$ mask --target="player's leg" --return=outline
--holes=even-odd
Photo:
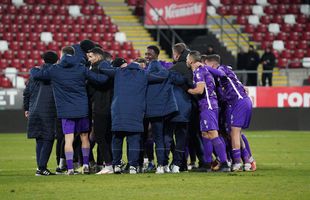
[[[155,143],[155,147],[157,162],[157,167],[160,173],[161,171],[162,173],[164,164],[165,157],[165,153],[164,132],[164,122],[162,117],[158,117],[156,118],[151,118],[150,120],[152,129],[152,133],[154,138]]]
[[[128,151],[129,174],[134,174],[138,173],[137,169],[139,165],[139,160],[141,140],[141,133],[133,132],[135,133],[130,133],[127,135]]]
[[[36,138],[36,158],[37,166],[37,170],[35,175],[38,176],[42,175],[41,174],[41,170],[39,169],[40,163],[40,156],[43,145],[43,143],[42,139],[38,138]]]
[[[180,171],[180,167],[184,167],[183,164],[184,155],[185,151],[186,141],[188,129],[188,125],[187,123],[183,123],[179,122],[181,123],[175,123],[175,133],[176,143],[175,150],[173,156],[174,157],[173,160],[174,160],[171,172],[174,173],[179,173]],[[187,167],[186,165],[185,167]]]
[[[73,147],[74,135],[75,125],[75,121],[70,119],[62,119],[62,124],[63,134],[65,134],[65,144],[64,148],[66,160],[67,168],[68,172],[67,173],[68,175],[72,175],[74,174],[73,159]]]
[[[81,118],[76,120],[76,132],[80,134],[81,144],[82,155],[83,159],[83,172],[84,174],[88,174],[90,173],[89,164],[90,147],[89,134],[89,118],[87,117],[83,118]]]
[[[40,162],[39,168],[41,172],[41,174],[47,176],[51,175],[55,175],[54,173],[50,172],[47,168],[47,164],[48,162],[52,151],[54,140],[44,140],[42,141],[43,143],[41,151],[40,158],[39,164]]]
[[[112,155],[113,159],[112,163],[114,167],[114,173],[120,173],[122,172],[121,167],[122,151],[123,145],[124,133],[120,132],[114,132],[112,138]]]

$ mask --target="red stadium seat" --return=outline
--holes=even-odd
[[[13,20],[12,19],[11,15],[3,15],[5,16],[1,16],[1,22],[4,24],[11,24]]]
[[[110,33],[105,33],[104,36],[104,41],[111,41],[109,42],[114,41],[114,38],[112,34]]]
[[[111,49],[114,50],[118,50],[116,51],[120,50],[121,46],[119,42],[115,41],[113,42],[111,42]]]
[[[284,25],[283,23],[280,27],[280,30],[283,32],[287,32],[287,33],[291,32],[292,28],[293,27],[289,24],[284,23]]]
[[[283,50],[281,53],[281,57],[284,58],[290,59],[291,57],[291,52],[288,50]]]
[[[58,33],[53,33],[53,40],[59,42],[63,42],[64,40],[64,36],[62,32],[56,32]]]
[[[304,56],[304,50],[303,49],[300,49],[296,50],[294,54],[294,58],[302,59]]]
[[[286,41],[285,46],[285,48],[291,50],[295,50],[296,48],[296,43],[297,45],[296,41],[292,40],[288,40],[290,41]]]
[[[242,5],[240,9],[240,11],[239,16],[240,14],[245,15],[251,15],[252,14],[252,10],[250,6],[248,5]]]
[[[20,42],[16,41],[11,41],[13,42],[10,42],[9,46],[10,50],[17,51],[21,49],[20,46]]]
[[[305,24],[310,20],[304,15],[298,15],[296,19],[296,22],[303,24]]]
[[[68,41],[72,43],[75,43],[77,40],[76,34],[71,32],[72,33],[68,33],[67,36],[67,40],[65,41]]]
[[[60,0],[49,0],[49,3],[53,5],[59,5],[60,4]]]
[[[41,0],[38,2],[36,3],[44,4],[45,5],[49,3],[49,0]]]
[[[34,5],[32,9],[31,13],[37,15],[41,15],[42,11],[41,6],[37,5]]]
[[[68,15],[68,10],[67,6],[63,5],[62,5],[58,7],[57,11],[59,15],[66,15],[64,16]]]
[[[97,1],[95,0],[87,0],[87,4],[90,5],[97,5]]]
[[[35,46],[37,50],[41,51],[45,51],[46,49],[46,44],[42,42],[37,42]]]
[[[310,41],[310,32],[309,31],[307,32],[302,32],[302,36],[301,39],[304,40]]]
[[[278,4],[278,0],[268,0],[268,3],[272,5],[274,4]]]
[[[284,32],[279,32],[276,37],[277,40],[281,40],[286,41],[288,38],[288,34],[287,34]]]
[[[24,59],[22,60],[28,59],[28,52],[24,50],[19,50],[21,51],[18,51],[17,59]]]
[[[263,24],[259,24],[256,29],[257,32],[265,33],[268,32],[267,26]]]
[[[287,11],[292,14],[295,14],[296,15],[300,13],[300,8],[298,4],[291,4],[290,3],[289,8]]]
[[[14,33],[18,33],[19,32],[19,28],[17,24],[10,24],[12,25],[8,26],[8,32]]]
[[[286,58],[278,58],[278,61],[277,66],[281,68],[286,68],[286,67],[288,64],[288,59]]]
[[[4,69],[10,66],[9,65],[9,64],[7,59],[0,59],[0,70]]]
[[[96,32],[102,33],[106,32],[106,26],[104,24],[100,24],[96,26],[95,29]]]
[[[310,45],[309,41],[305,40],[300,40],[298,43],[297,48],[300,49],[305,49],[303,50],[310,48],[310,47],[309,43]]]
[[[43,11],[45,15],[54,15],[55,13],[55,12],[52,6],[47,6],[43,9],[45,10]]]
[[[256,0],[243,0],[243,3],[247,5],[252,5],[256,4]]]
[[[59,42],[54,41],[52,43],[51,41],[48,45],[48,49],[50,50],[59,51],[60,49],[58,43]]]
[[[32,15],[28,17],[27,22],[27,23],[31,25],[34,24],[36,25],[38,21],[35,15]]]
[[[248,24],[245,26],[245,30],[243,30],[247,33],[254,33],[255,31],[255,27],[253,26],[254,25]]]
[[[86,25],[86,19],[84,17],[78,16],[80,17],[77,17],[75,21],[76,23],[77,24],[82,25]]]
[[[96,33],[92,34],[91,40],[98,43],[99,42],[101,41],[101,34],[99,33]]]
[[[73,4],[72,0],[62,0],[62,4],[69,5]]]
[[[92,11],[90,7],[88,6],[83,6],[81,9],[81,13],[84,15],[91,15],[92,13]]]
[[[84,28],[84,32],[89,33],[93,33],[94,31],[94,26],[91,24],[87,24]]]
[[[268,41],[272,41],[275,40],[275,35],[272,33],[269,32],[265,33],[265,35],[264,40]]]
[[[221,3],[225,5],[230,5],[231,4],[231,0],[221,0]]]
[[[14,51],[8,50],[9,51],[5,51],[2,56],[2,58],[6,59],[11,60],[15,57]]]
[[[85,32],[81,32],[83,33],[78,34],[78,40],[81,41],[86,39],[90,39],[88,37],[88,34]]]
[[[25,33],[21,32],[20,32],[16,34],[16,38],[14,38],[18,41],[26,41],[27,35]]]
[[[264,35],[260,32],[257,32],[253,33],[253,40],[259,42],[263,41],[263,39]]]
[[[23,24],[21,27],[21,31],[25,33],[29,33],[32,32],[32,27],[28,24]]]
[[[223,6],[222,6],[217,9],[217,13],[220,15],[227,15],[228,13],[227,9]]]
[[[13,87],[12,82],[6,77],[2,77],[4,78],[0,78],[1,79],[0,84],[1,82],[0,87],[7,88],[12,88]]]
[[[305,25],[301,24],[298,23],[293,26],[293,31],[296,32],[303,32],[304,28],[304,26]]]
[[[108,31],[108,32],[113,33],[119,32],[118,31],[118,26],[113,24],[109,26]]]
[[[74,25],[75,23],[75,19],[71,16],[66,16],[66,18],[64,20],[67,25]]]
[[[25,3],[30,4],[35,4],[36,2],[36,0],[25,0]]]
[[[133,49],[133,45],[132,42],[127,41],[123,43],[122,48],[125,50],[132,50]]]
[[[62,24],[58,26],[58,32],[67,33],[69,32],[69,28],[67,24]]]
[[[95,6],[93,12],[93,14],[98,15],[104,15],[104,11],[102,7],[100,6]]]
[[[260,18],[260,22],[263,24],[270,24],[271,20],[269,16],[267,15],[262,16]]]
[[[240,13],[239,14],[240,10],[240,7],[237,5],[231,5],[229,11],[231,15],[239,15]]]
[[[27,67],[26,69],[25,63],[22,63],[22,67],[20,69],[19,67],[19,72],[20,72],[22,77],[26,79],[28,79],[30,75],[29,73],[29,69]]]
[[[275,12],[273,6],[269,5],[270,6],[265,6],[264,9],[264,13],[268,15],[273,15]]]
[[[78,5],[84,5],[85,4],[84,0],[73,0],[73,4]]]
[[[31,33],[29,33],[28,40],[32,42],[35,42],[40,41],[40,34],[35,32]]]
[[[289,39],[291,40],[298,41],[300,36],[301,35],[297,32],[293,32],[289,35]]]
[[[89,20],[88,18],[88,23],[91,24],[96,25],[100,23],[99,18],[98,16],[90,16]]]
[[[72,26],[71,31],[76,33],[80,33],[82,30],[81,26],[78,24],[76,24]]]
[[[13,34],[10,32],[5,32],[3,33],[2,34],[2,38],[3,40],[7,40],[8,42],[13,41]]]
[[[238,15],[237,18],[237,20],[236,20],[238,24],[245,25],[248,23],[247,18],[246,17],[242,15]]]
[[[280,5],[275,5],[274,8],[277,14],[279,14],[283,15],[287,13],[286,5],[284,4],[278,4]]]
[[[33,50],[29,56],[29,58],[33,59],[34,60],[40,60],[41,59],[41,55],[40,51],[36,50]]]
[[[32,59],[29,59],[25,60],[24,66],[28,68],[28,69],[34,67],[34,60]]]
[[[266,48],[271,46],[273,44],[269,41],[262,41],[261,44],[261,49],[266,49]]]
[[[14,5],[10,5],[9,7],[8,5],[7,12],[9,14],[16,15],[18,12],[17,6],[16,8]]]
[[[51,17],[47,15],[43,15],[45,16],[41,16],[39,20],[39,23],[45,25],[43,24],[47,25],[51,23],[49,22],[53,22],[53,20],[51,20]]]
[[[25,43],[24,41],[22,48],[24,49],[22,50],[32,51],[33,49],[33,43],[31,41],[27,41]]]
[[[0,24],[0,33],[3,33],[7,31],[6,28],[7,27],[3,24]]]
[[[16,59],[12,59],[11,62],[11,66],[18,69],[19,68],[21,68],[22,64],[19,58],[14,58]]]
[[[282,24],[283,22],[283,20],[282,15],[273,15],[272,20],[270,20],[274,23]]]

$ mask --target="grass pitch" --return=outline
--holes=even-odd
[[[87,175],[65,176],[35,177],[35,141],[26,139],[26,134],[0,134],[0,199],[85,199],[127,199],[223,199],[310,199],[310,132],[276,131],[264,131],[260,132],[246,132],[259,170],[255,172],[227,173],[187,173],[158,175],[149,173],[134,175],[125,174],[121,175]],[[49,163],[49,167],[53,172],[56,166],[54,151]]]

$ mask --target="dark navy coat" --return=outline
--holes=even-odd
[[[98,84],[105,83],[108,79],[108,77],[104,75],[100,75],[90,71],[84,65],[80,64],[80,58],[76,56],[64,55],[61,59],[60,63],[47,70],[32,69],[30,73],[34,79],[51,80],[54,93],[57,111],[57,118],[82,118],[88,116],[88,99],[86,89],[86,78]]]
[[[191,97],[187,90],[191,87],[192,83],[192,73],[191,69],[188,68],[186,64],[186,58],[189,52],[188,50],[184,50],[178,60],[168,71],[173,72],[174,76],[182,75],[183,79],[182,83],[181,81],[177,82],[175,77],[172,81],[174,85],[173,88],[174,93],[178,107],[179,111],[177,113],[171,120],[171,121],[176,122],[189,122],[190,120],[191,111],[192,107]],[[172,77],[171,74],[170,77]]]
[[[156,83],[150,84],[148,86],[146,97],[146,105],[147,103],[146,112],[146,116],[147,118],[154,117],[163,117],[178,111],[178,109],[175,97],[173,91],[173,86],[171,83],[170,78],[165,81],[160,83]],[[169,71],[162,67],[159,61],[152,61],[149,65],[147,70],[146,71],[150,74],[157,74],[161,76],[166,76],[168,79],[169,73]]]
[[[55,136],[56,120],[56,110],[53,91],[51,86],[50,81],[37,81],[31,78],[28,83],[24,91],[24,110],[29,112],[27,127],[27,134],[28,138],[37,138],[49,140],[53,140]],[[52,64],[44,64],[41,68],[46,69],[52,67]]]
[[[144,132],[143,119],[145,114],[146,104],[146,93],[148,81],[147,74],[137,63],[130,63],[127,67],[123,68],[112,68],[108,69],[103,65],[110,65],[106,62],[101,62],[99,68],[101,72],[113,77],[114,75],[114,92],[111,109],[112,119],[112,131],[140,132]]]

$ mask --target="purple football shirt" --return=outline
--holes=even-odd
[[[216,88],[213,76],[212,75],[205,66],[199,66],[193,73],[193,81],[195,86],[199,83],[204,82],[206,85],[204,94],[200,97],[199,101],[199,105],[201,109],[214,109],[218,108],[218,104],[216,92]]]

